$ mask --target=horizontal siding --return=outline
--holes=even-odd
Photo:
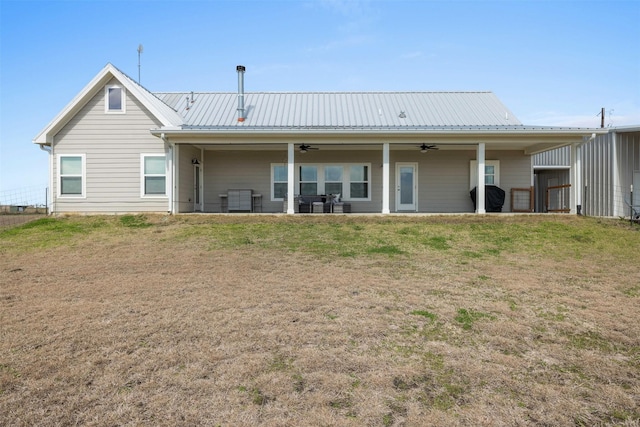
[[[178,189],[176,197],[177,207],[177,212],[192,212],[194,209],[195,166],[191,163],[193,158],[197,158],[202,162],[200,158],[200,149],[193,146],[178,146],[178,175],[176,185]]]
[[[419,212],[446,213],[473,212],[473,204],[469,194],[470,170],[470,161],[476,158],[476,150],[458,151],[436,151],[425,154],[408,151],[390,151],[390,209],[395,212],[395,168],[397,162],[418,162],[418,192]],[[251,189],[256,193],[262,194],[263,212],[282,212],[282,202],[270,200],[271,173],[270,168],[272,163],[287,163],[287,151],[206,151],[203,164],[204,172],[204,212],[220,212],[220,194],[224,194],[230,189]],[[382,208],[382,151],[338,151],[322,150],[315,152],[310,152],[302,156],[296,154],[296,160],[302,163],[320,163],[325,164],[336,163],[371,163],[371,201],[363,202],[352,202],[352,212],[380,212]],[[500,160],[501,186],[507,194],[503,211],[508,212],[510,208],[510,188],[529,188],[531,180],[530,157],[520,152],[500,151],[488,151],[487,159]],[[192,190],[185,187],[190,195]]]
[[[166,212],[168,208],[168,197],[144,198],[140,196],[141,181],[140,160],[140,153],[152,153],[165,154],[164,142],[150,134],[149,130],[162,125],[138,101],[127,93],[125,114],[105,114],[104,91],[99,91],[61,130],[54,138],[53,152],[56,159],[53,163],[54,182],[52,188],[54,200],[53,208],[55,212],[109,213],[116,212]],[[63,154],[84,154],[86,161],[86,199],[57,198],[58,173],[57,168],[57,156]]]

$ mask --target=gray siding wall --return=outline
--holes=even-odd
[[[54,137],[53,154],[53,174],[54,180],[52,184],[53,204],[53,211],[57,213],[69,212],[84,213],[168,212],[168,197],[141,198],[141,182],[140,153],[165,154],[164,142],[150,134],[149,130],[160,125],[144,107],[127,93],[125,114],[105,114],[104,90],[100,90],[62,130]],[[62,154],[84,154],[86,158],[86,197],[82,199],[58,197],[58,157]]]
[[[177,181],[174,186],[179,190],[176,194],[177,212],[191,212],[194,210],[195,182],[195,175],[194,166],[191,159],[197,158],[201,163],[203,168],[200,149],[193,146],[185,145],[177,145],[177,156],[178,169]]]
[[[415,151],[400,150],[394,151],[392,146],[390,154],[390,209],[395,212],[396,162],[413,162],[418,164],[418,212],[450,213],[473,212],[473,204],[469,194],[470,176],[470,161],[476,158],[476,150],[458,151],[439,150],[423,154]],[[282,201],[270,201],[271,189],[271,163],[287,164],[287,151],[283,149],[279,151],[223,151],[213,150],[204,152],[204,212],[220,212],[220,194],[225,194],[228,189],[251,189],[256,193],[262,194],[262,207],[264,212],[282,212]],[[371,163],[371,201],[361,202],[352,202],[352,212],[380,212],[382,208],[382,151],[334,151],[324,149],[317,151],[311,151],[303,155],[296,153],[296,162],[309,164],[318,163]],[[510,208],[510,188],[531,188],[531,159],[521,152],[503,151],[487,151],[486,160],[500,160],[500,186],[507,193],[503,211],[508,212]]]

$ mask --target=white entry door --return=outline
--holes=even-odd
[[[396,211],[417,211],[417,163],[396,163],[396,184],[397,188],[396,199]]]

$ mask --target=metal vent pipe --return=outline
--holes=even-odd
[[[238,122],[244,122],[245,118],[244,97],[244,73],[246,69],[244,65],[239,65],[235,68],[238,74],[238,109],[237,107],[238,115]]]

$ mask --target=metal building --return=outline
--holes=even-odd
[[[595,136],[583,144],[564,147],[534,155],[533,162],[535,190],[535,212],[568,211],[575,202],[576,211],[586,215],[608,217],[627,217],[631,214],[629,204],[640,205],[640,126],[610,128],[608,133]],[[568,186],[575,186],[580,190],[575,192],[575,200],[570,202],[567,190]],[[575,165],[575,177],[571,173],[571,165]]]

